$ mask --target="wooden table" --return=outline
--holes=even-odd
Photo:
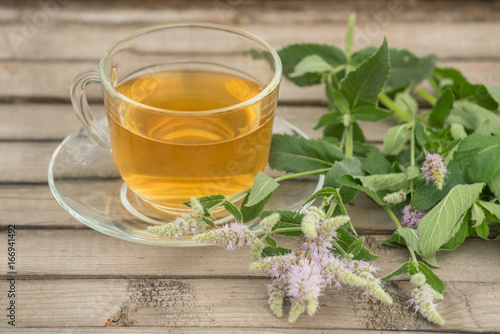
[[[358,13],[356,48],[379,44],[385,34],[391,47],[408,48],[419,55],[434,53],[439,57],[439,65],[458,67],[473,81],[500,87],[500,1],[261,1],[239,0],[189,1],[124,0],[102,1],[13,0],[0,3],[0,270],[0,332],[14,332],[8,324],[10,279],[7,251],[7,226],[15,223],[15,329],[25,333],[101,333],[109,330],[119,333],[152,332],[253,333],[364,333],[397,331],[440,332],[500,332],[500,244],[472,238],[452,254],[442,252],[437,256],[442,268],[436,271],[448,285],[440,310],[447,323],[444,327],[433,326],[411,310],[407,302],[410,285],[406,277],[391,280],[386,286],[396,302],[390,307],[367,299],[347,287],[339,291],[330,288],[321,298],[319,311],[314,317],[302,316],[294,326],[274,317],[268,309],[266,289],[268,279],[248,269],[249,255],[244,251],[230,253],[216,248],[176,248],[147,246],[124,241],[96,232],[71,217],[54,199],[47,184],[47,170],[50,157],[63,138],[79,126],[69,101],[69,86],[74,75],[80,71],[97,68],[99,57],[112,41],[133,30],[156,23],[187,20],[208,21],[238,26],[258,35],[278,49],[291,43],[308,41],[343,46],[347,16],[352,10]],[[372,251],[384,258],[375,262],[384,275],[408,259],[407,251],[381,246],[378,241],[387,238],[393,228],[384,212],[367,202],[349,209],[355,226],[365,236]],[[315,119],[324,112],[322,87],[298,89],[285,81],[282,86],[278,114],[301,127],[312,136],[320,135],[311,130]],[[387,124],[365,127],[369,141],[381,143]],[[96,109],[101,98],[97,89],[89,93]]]

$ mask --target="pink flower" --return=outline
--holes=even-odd
[[[408,227],[413,229],[417,229],[418,226],[421,219],[425,216],[425,212],[423,211],[413,209],[410,205],[406,205],[403,209],[402,211],[403,215],[402,220],[403,218],[403,224]]]
[[[444,166],[443,159],[439,154],[435,153],[433,154],[428,154],[423,164],[421,171],[425,173],[426,180],[433,181],[435,186],[440,190],[442,189],[444,181],[445,175],[447,171],[446,167]]]

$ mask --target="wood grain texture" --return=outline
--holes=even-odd
[[[17,273],[24,277],[48,276],[53,277],[85,277],[89,276],[108,277],[207,277],[235,277],[260,276],[260,274],[249,270],[250,256],[248,249],[235,252],[228,252],[223,249],[210,247],[178,248],[142,245],[121,240],[107,236],[92,230],[36,229],[25,230],[18,226],[16,241],[22,251],[18,253],[17,266]],[[445,281],[468,282],[497,283],[500,276],[500,268],[497,264],[500,260],[500,243],[486,242],[480,239],[471,239],[453,252],[439,252],[437,258],[443,269],[439,269],[435,272]],[[365,235],[368,248],[374,253],[383,257],[374,262],[382,275],[388,274],[408,260],[409,255],[406,249],[397,249],[384,246],[378,241],[387,239],[390,235]],[[281,237],[279,241],[281,245],[298,250],[301,242],[292,238]],[[0,258],[6,258],[7,247],[0,247]],[[1,233],[1,244],[7,241],[4,229]],[[357,221],[353,219],[353,224],[357,227]],[[397,279],[407,279],[403,276]]]
[[[413,312],[408,305],[410,286],[409,282],[388,282],[385,289],[393,296],[394,304],[389,306],[363,296],[361,291],[348,287],[339,290],[329,288],[321,298],[319,310],[313,318],[303,314],[292,327],[283,319],[275,318],[268,309],[266,288],[267,279],[190,279],[143,278],[139,279],[17,280],[18,297],[15,302],[19,305],[16,323],[18,327],[55,327],[102,326],[113,316],[120,326],[206,327],[245,328],[271,327],[284,330],[289,328],[328,329],[379,329],[436,331],[435,327]],[[498,283],[453,283],[448,284],[445,299],[438,305],[447,324],[438,330],[447,331],[469,331],[474,332],[499,330],[500,323],[495,307],[500,296]],[[7,282],[2,279],[0,289],[5,291]]]

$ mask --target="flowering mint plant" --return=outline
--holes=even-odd
[[[434,67],[435,56],[418,57],[406,50],[389,49],[385,38],[380,48],[368,48],[352,53],[352,39],[355,16],[351,15],[349,22],[345,51],[334,46],[319,44],[293,44],[279,51],[285,77],[299,86],[324,85],[328,107],[317,123],[315,129],[323,129],[323,139],[308,139],[286,135],[273,135],[269,162],[270,168],[289,174],[273,179],[264,173],[258,173],[251,188],[229,197],[215,195],[194,199],[187,203],[193,211],[164,226],[156,226],[148,229],[155,234],[172,238],[194,233],[193,240],[229,249],[248,248],[252,256],[251,269],[260,271],[272,279],[267,288],[270,309],[278,318],[284,315],[285,305],[290,304],[288,320],[294,323],[302,313],[315,314],[318,309],[318,300],[327,288],[347,285],[359,288],[367,296],[391,304],[392,298],[384,291],[383,283],[395,276],[409,273],[413,287],[407,294],[408,305],[430,322],[443,326],[445,320],[438,312],[437,302],[446,296],[444,283],[430,268],[438,266],[439,251],[455,249],[471,236],[490,239],[490,229],[498,229],[500,221],[500,119],[495,113],[500,103],[500,89],[471,83],[456,69]],[[353,201],[360,191],[384,209],[395,227],[394,233],[382,243],[390,247],[405,247],[410,259],[394,271],[378,279],[372,261],[378,258],[364,247],[364,238],[357,236],[345,206]],[[311,196],[297,211],[262,209],[282,180],[314,174],[325,174],[324,187]],[[392,117],[394,125],[385,134],[382,148],[366,142],[358,121],[375,122]],[[215,229],[211,212],[223,206],[234,218],[235,222]],[[302,246],[297,250],[277,246],[276,235],[302,238]],[[427,81],[431,89],[426,91],[416,88],[422,81]],[[244,199],[239,209],[231,201],[242,195]],[[431,109],[420,112],[417,97]],[[259,227],[250,229],[245,224],[260,219]]]

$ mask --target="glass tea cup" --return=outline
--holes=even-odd
[[[282,68],[277,52],[258,37],[238,29],[220,25],[200,23],[177,23],[152,26],[133,32],[111,45],[101,58],[98,71],[89,71],[78,74],[72,82],[71,97],[75,111],[84,127],[97,142],[111,151],[117,168],[129,191],[141,202],[140,206],[169,216],[183,214],[187,208],[184,204],[192,196],[197,198],[215,194],[229,196],[251,187],[254,177],[267,165]],[[96,126],[85,96],[85,87],[91,83],[101,83],[109,131],[103,132]]]

